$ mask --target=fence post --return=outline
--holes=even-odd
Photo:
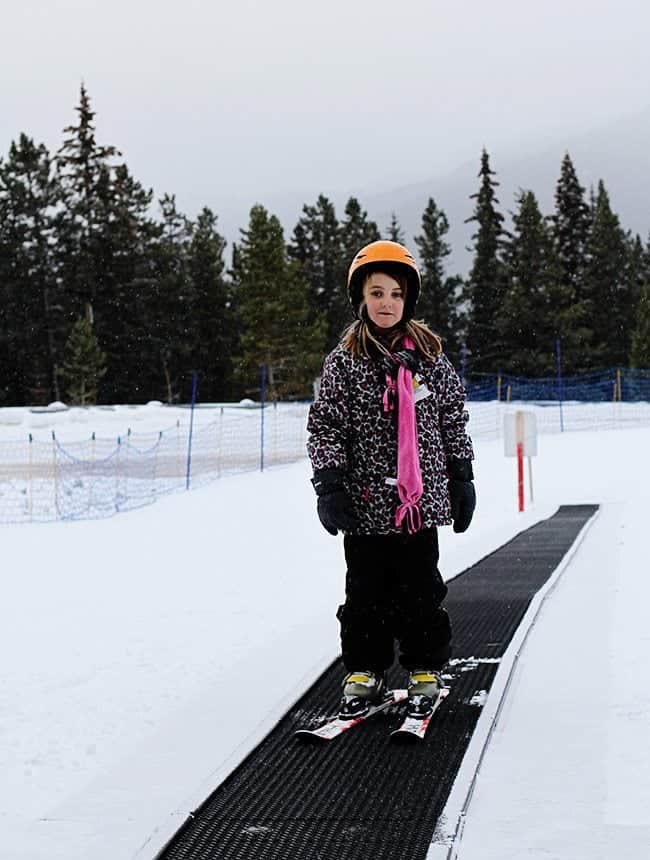
[[[222,455],[223,445],[223,431],[224,409],[223,405],[220,409],[220,413],[218,422],[217,437],[217,477],[221,476]]]
[[[177,475],[177,479],[180,479],[182,474],[181,467],[180,440],[180,419],[177,419],[176,426],[177,430],[176,439],[176,453]]]
[[[186,472],[186,490],[189,490],[190,486],[191,465],[192,442],[194,413],[197,389],[197,382],[198,376],[197,371],[193,371],[190,420],[190,425],[188,439],[187,467]]]
[[[88,508],[89,515],[93,504],[93,488],[94,466],[95,457],[96,435],[94,431],[93,431],[91,439],[91,457],[90,472],[89,485]]]
[[[621,372],[620,368],[617,368],[613,389],[613,408],[612,412],[613,416],[613,426],[616,427],[619,415],[619,407],[622,397]]]
[[[153,471],[153,490],[152,494],[155,500],[157,496],[157,470],[159,450],[160,448],[163,436],[163,431],[159,431],[158,441],[157,442],[155,448]]]
[[[265,402],[266,380],[266,373],[267,369],[266,362],[263,362],[261,369],[261,425],[260,432],[261,436],[260,441],[260,471],[264,472],[264,422]]]
[[[560,429],[562,433],[564,429],[563,420],[563,406],[562,402],[563,398],[562,385],[561,358],[561,343],[559,337],[556,340],[557,376],[558,380],[558,393],[560,417]]]
[[[29,435],[29,455],[28,492],[28,510],[30,522],[33,522],[33,451],[32,449],[33,437],[31,433]]]
[[[279,456],[278,449],[279,421],[278,402],[274,400],[273,407],[273,458],[272,462],[277,465],[283,459]]]
[[[127,430],[126,451],[125,455],[124,474],[124,487],[123,496],[125,503],[128,502],[128,473],[129,461],[130,443],[131,429],[130,426]]]
[[[117,450],[115,460],[115,499],[114,503],[116,512],[119,512],[119,474],[120,464],[121,444],[121,440],[119,436],[117,438]]]
[[[60,514],[58,502],[58,471],[57,466],[56,443],[55,432],[52,431],[53,464],[53,469],[54,479],[53,483],[54,487],[54,500],[55,518],[60,518]]]

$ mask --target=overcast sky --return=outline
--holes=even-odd
[[[180,202],[201,199],[219,211],[219,201],[235,197],[262,201],[269,192],[322,190],[326,193],[387,189],[442,174],[469,158],[477,158],[481,149],[537,147],[647,107],[650,100],[650,4],[645,0],[491,0],[402,0],[323,0],[318,4],[303,0],[186,0],[172,3],[167,0],[6,0],[2,3],[0,154],[22,130],[54,149],[60,144],[62,127],[74,121],[80,81],[84,79],[97,114],[98,141],[118,145],[135,176],[158,194],[176,192]]]

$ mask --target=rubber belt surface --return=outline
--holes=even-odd
[[[451,689],[422,743],[406,747],[389,742],[389,731],[399,724],[399,713],[383,714],[332,742],[320,746],[306,745],[292,736],[297,728],[320,723],[337,711],[344,668],[339,660],[329,667],[295,706],[182,827],[159,856],[162,860],[379,860],[423,860],[480,713],[480,707],[469,702],[478,691],[489,691],[499,662],[535,593],[544,585],[597,507],[593,505],[562,506],[556,514],[528,529],[451,581],[445,605],[451,616],[454,633],[454,658],[445,674]],[[404,686],[405,672],[397,666],[388,677],[391,686]]]

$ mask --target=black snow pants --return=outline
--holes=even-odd
[[[336,613],[340,622],[343,661],[348,671],[370,670],[381,673],[392,665],[394,658],[394,639],[400,643],[399,661],[407,669],[441,669],[451,655],[451,627],[448,613],[440,606],[448,591],[437,568],[439,554],[436,528],[423,530],[412,535],[380,535],[344,536],[344,546],[347,565],[345,602]]]

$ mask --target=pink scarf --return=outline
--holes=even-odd
[[[397,485],[400,503],[397,509],[395,520],[397,527],[402,528],[404,523],[408,533],[413,534],[421,528],[421,515],[418,503],[423,493],[423,487],[419,459],[417,425],[412,372],[400,364],[396,382],[388,372],[386,378],[387,386],[383,400],[385,412],[392,412],[395,407],[395,399],[397,399],[398,441]],[[414,343],[410,337],[404,336],[401,343],[406,349],[414,349]]]

